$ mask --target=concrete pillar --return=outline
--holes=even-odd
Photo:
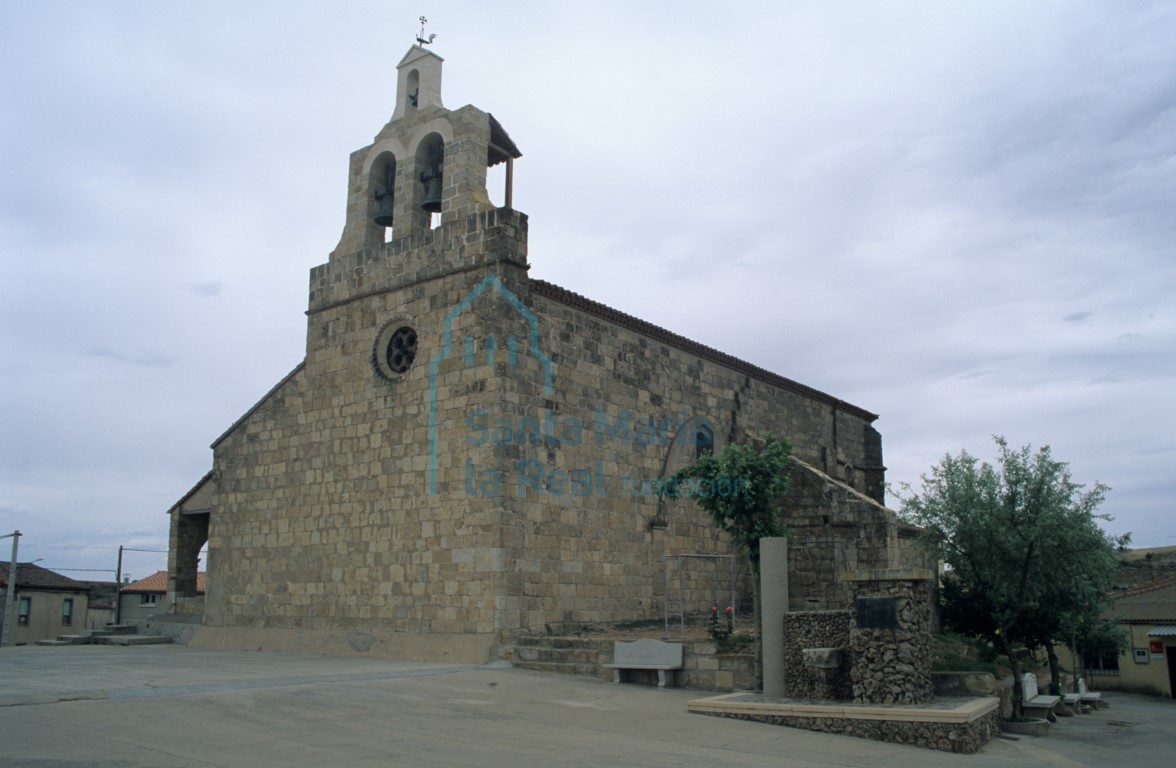
[[[763,661],[763,694],[765,698],[784,698],[786,693],[784,654],[783,617],[789,606],[787,539],[783,537],[760,538],[760,572],[761,620],[760,632]]]

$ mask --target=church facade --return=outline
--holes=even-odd
[[[441,103],[442,58],[415,45],[399,64],[395,111],[373,142],[350,156],[345,231],[327,262],[311,270],[305,359],[213,444],[213,470],[171,509],[170,594],[172,606],[233,637],[345,637],[354,648],[413,658],[490,660],[517,635],[548,631],[555,625],[658,618],[673,600],[678,608],[709,609],[715,587],[706,568],[670,573],[679,554],[720,559],[733,554],[728,541],[693,502],[665,493],[664,479],[702,453],[775,435],[793,442],[793,487],[783,506],[794,531],[790,570],[792,608],[842,608],[848,598],[839,575],[857,569],[896,567],[912,556],[912,531],[883,506],[884,468],[875,414],[528,275],[527,216],[511,208],[513,164],[522,154],[495,117],[470,105],[451,111]],[[486,191],[487,169],[506,163],[506,206],[494,207]],[[207,593],[196,597],[197,555],[207,542]],[[737,494],[738,479],[707,490]]]

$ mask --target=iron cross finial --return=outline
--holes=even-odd
[[[426,40],[425,35],[425,29],[428,21],[426,17],[423,15],[418,18],[421,23],[421,29],[416,39],[419,45],[430,45],[436,37],[436,34],[430,34]]]

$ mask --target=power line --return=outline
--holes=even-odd
[[[46,565],[46,570],[101,570],[102,573],[114,573],[114,568],[50,568]]]

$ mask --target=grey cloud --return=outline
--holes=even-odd
[[[206,297],[211,297],[219,295],[227,284],[223,281],[207,281],[209,282],[191,283],[187,286],[191,292],[199,296]]]
[[[108,347],[99,346],[88,349],[88,354],[99,357],[108,358],[132,365],[156,368],[170,368],[174,363],[174,358],[155,351],[142,351],[138,353],[127,353],[114,350]]]

